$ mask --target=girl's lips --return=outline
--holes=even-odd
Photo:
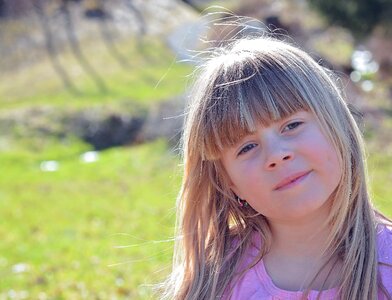
[[[308,174],[311,173],[312,170],[308,171],[304,171],[295,173],[285,178],[277,184],[274,188],[274,190],[281,190],[292,187],[307,177]]]

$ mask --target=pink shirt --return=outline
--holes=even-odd
[[[289,300],[300,300],[303,292],[287,291],[279,288],[273,283],[264,266],[263,259],[255,265],[255,266],[248,270],[242,278],[235,283],[230,299],[227,294],[223,297],[224,299],[247,300],[276,300],[280,299]],[[378,257],[380,262],[392,264],[392,227],[383,227],[377,235]],[[391,295],[392,297],[392,267],[380,265],[379,268],[383,284]],[[322,291],[320,299],[325,300],[333,300],[337,299],[337,288]],[[245,261],[245,264],[249,264],[257,255],[258,251],[256,247],[252,247]],[[316,300],[319,293],[319,291],[312,290],[309,295],[308,300]],[[379,291],[379,299],[384,299]]]

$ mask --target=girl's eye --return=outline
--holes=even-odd
[[[242,148],[241,149],[238,154],[238,156],[239,156],[246,153],[258,145],[254,143],[250,144],[248,144]]]
[[[292,130],[296,128],[302,124],[303,124],[303,122],[297,121],[290,123],[285,126],[283,130],[283,131],[287,131]]]

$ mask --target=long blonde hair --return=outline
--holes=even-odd
[[[261,253],[249,268],[267,253],[271,242],[271,232],[266,218],[262,215],[254,216],[258,213],[250,207],[240,208],[228,185],[227,177],[220,161],[220,154],[225,147],[235,144],[240,138],[254,130],[259,122],[266,123],[283,118],[299,110],[306,110],[313,113],[338,152],[342,168],[342,179],[335,191],[329,218],[324,223],[330,227],[326,252],[340,257],[343,263],[339,295],[342,299],[376,299],[378,287],[385,291],[378,279],[378,264],[376,246],[376,225],[383,220],[372,206],[368,192],[363,140],[359,129],[344,99],[334,75],[319,65],[305,52],[287,43],[268,37],[257,37],[238,40],[217,49],[201,69],[190,95],[190,102],[183,135],[183,149],[184,171],[182,186],[177,201],[177,233],[172,274],[165,284],[166,290],[163,298],[174,299],[215,299],[222,296],[237,272],[246,249],[250,246],[252,236],[256,231],[262,239]]]

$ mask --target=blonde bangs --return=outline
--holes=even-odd
[[[290,75],[294,70],[289,71],[278,66],[252,60],[247,57],[242,61],[237,61],[226,67],[225,73],[218,77],[213,84],[214,88],[206,101],[207,108],[203,117],[203,134],[202,151],[206,160],[218,160],[223,149],[234,145],[245,136],[256,131],[257,125],[267,126],[273,122],[286,118],[300,110],[309,110],[309,103],[305,99],[306,95],[299,90],[290,79]]]

